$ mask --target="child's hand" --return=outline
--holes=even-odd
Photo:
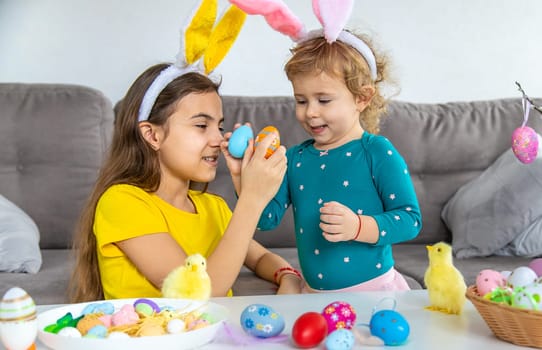
[[[320,222],[319,227],[322,229],[324,238],[330,242],[349,241],[356,237],[359,227],[359,220],[357,214],[355,213],[349,208],[338,202],[332,201],[324,204],[320,209]]]
[[[277,192],[281,184],[287,168],[286,154],[286,150],[284,146],[280,146],[269,158],[265,158],[267,149],[275,139],[277,135],[273,133],[266,136],[256,148],[254,146],[254,140],[250,140],[249,145],[246,150],[243,158],[241,174],[241,188],[240,195],[246,192],[257,202],[267,204]]]

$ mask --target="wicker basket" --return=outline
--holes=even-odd
[[[517,345],[531,347],[542,348],[542,312],[517,308],[487,300],[477,294],[476,286],[470,286],[467,290],[466,297],[470,300],[489,327],[498,338]]]

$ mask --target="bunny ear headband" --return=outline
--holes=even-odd
[[[295,42],[300,43],[318,37],[324,36],[329,44],[338,40],[349,45],[358,51],[364,58],[370,68],[372,79],[376,81],[377,75],[376,59],[373,52],[365,42],[349,32],[344,30],[344,28],[351,14],[354,0],[312,0],[313,11],[324,29],[316,30],[307,33],[299,18],[295,16],[282,0],[228,0],[232,3],[248,14],[255,15],[262,15],[273,29],[283,34],[287,35]]]
[[[152,108],[158,96],[164,88],[176,78],[187,73],[196,72],[207,75],[211,73],[227,54],[237,37],[246,18],[246,14],[235,6],[230,6],[215,26],[217,14],[218,0],[201,0],[200,4],[194,10],[181,30],[181,37],[180,50],[176,57],[175,63],[164,69],[155,79],[145,93],[139,110],[138,121],[144,121],[148,119]]]

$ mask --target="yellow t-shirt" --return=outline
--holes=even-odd
[[[225,201],[220,197],[212,194],[189,191],[189,195],[196,208],[196,214],[187,212],[177,209],[154,194],[149,193],[135,186],[123,184],[112,186],[104,192],[98,202],[95,215],[94,230],[97,241],[98,260],[105,299],[149,297],[161,297],[161,292],[140,273],[127,257],[114,243],[119,241],[154,233],[168,232],[182,248],[187,255],[199,253],[207,257],[212,253],[218,244],[230,220],[232,213]]]

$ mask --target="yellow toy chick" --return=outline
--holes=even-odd
[[[207,301],[211,295],[211,281],[206,269],[206,259],[201,254],[197,253],[187,257],[185,260],[185,264],[176,268],[169,273],[164,280],[162,287],[162,294],[164,298],[181,298]]]
[[[448,243],[440,242],[431,246],[427,246],[429,262],[429,265],[425,273],[424,281],[427,288],[430,302],[431,305],[426,307],[426,309],[452,314],[461,314],[466,298],[465,294],[467,288],[462,273],[453,265],[452,248]]]

